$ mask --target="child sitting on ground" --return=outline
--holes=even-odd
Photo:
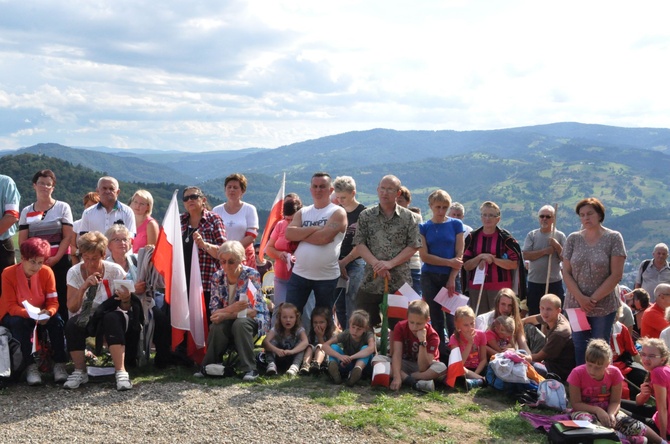
[[[664,341],[660,339],[643,338],[638,342],[643,346],[640,354],[643,366],[649,372],[650,378],[650,382],[645,382],[640,386],[641,391],[636,398],[636,404],[641,405],[648,401],[652,394],[655,396],[657,412],[653,415],[653,420],[660,432],[660,436],[665,442],[670,434],[670,422],[668,419],[668,413],[670,410],[670,397],[668,393],[670,388],[670,366],[668,366],[668,361],[670,354]]]
[[[592,339],[588,344],[585,354],[585,364],[576,367],[568,377],[570,402],[574,410],[571,416],[573,420],[584,420],[614,429],[620,439],[635,443],[643,443],[645,436],[651,443],[660,443],[661,439],[653,430],[642,423],[630,417],[620,410],[623,376],[618,368],[611,365],[612,353],[608,343],[601,339]]]
[[[501,315],[494,320],[490,328],[486,331],[487,347],[487,355],[489,358],[497,353],[501,353],[510,348],[516,349],[516,343],[514,338],[515,328],[515,323],[513,317],[509,316]]]
[[[546,336],[546,341],[541,350],[526,359],[532,360],[533,366],[539,374],[546,377],[550,373],[557,377],[564,381],[575,366],[575,354],[571,328],[568,319],[561,314],[561,300],[556,294],[546,294],[540,300],[540,314],[527,317],[523,319],[524,324],[540,325],[542,333]]]
[[[348,329],[329,339],[323,345],[323,349],[330,358],[328,366],[329,375],[336,384],[342,383],[342,376],[347,375],[347,386],[353,386],[361,378],[363,370],[369,363],[371,359],[371,355],[375,353],[375,337],[369,326],[369,314],[364,310],[355,310],[349,320]]]
[[[389,387],[393,390],[398,390],[402,384],[409,386],[417,390],[428,392],[435,390],[434,380],[444,376],[447,368],[445,364],[439,361],[440,336],[430,324],[429,307],[424,300],[415,300],[410,303],[408,309],[408,319],[397,323],[393,331],[392,342],[392,357],[378,355],[373,359],[373,363],[382,361],[391,362],[392,381]]]
[[[327,369],[327,362],[326,355],[323,349],[323,344],[334,336],[336,330],[331,311],[328,307],[320,306],[313,309],[311,316],[311,328],[308,337],[309,344],[305,351],[302,364],[300,368],[300,375],[306,375],[310,373],[317,374],[322,370]]]
[[[451,337],[449,341],[449,346],[450,350],[459,348],[462,356],[465,369],[466,388],[470,389],[476,387],[482,387],[485,383],[485,374],[488,362],[486,351],[486,334],[482,331],[475,329],[475,315],[473,310],[468,305],[457,308],[454,314],[455,327],[456,331]]]
[[[274,326],[267,334],[263,342],[263,346],[265,350],[265,358],[267,363],[266,376],[275,376],[278,372],[278,366],[285,369],[288,365],[287,375],[291,376],[296,376],[299,370],[299,364],[302,362],[304,351],[308,345],[308,339],[304,329],[301,325],[300,314],[296,306],[290,303],[282,303],[277,309],[277,319]]]

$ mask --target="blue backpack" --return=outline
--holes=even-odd
[[[496,375],[491,365],[487,366],[486,379],[488,385],[507,394],[518,397],[529,391],[537,391],[538,385],[530,379],[528,383],[512,383],[504,381]]]

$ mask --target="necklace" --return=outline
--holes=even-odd
[[[185,243],[189,243],[191,239],[192,235],[197,229],[198,228],[192,228],[189,226],[188,228],[187,226],[187,231],[186,236],[184,241]]]

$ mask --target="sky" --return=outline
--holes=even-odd
[[[0,151],[51,142],[72,146],[158,149],[190,151],[228,150],[254,147],[271,148],[343,132],[382,128],[401,130],[486,130],[566,121],[632,127],[670,127],[670,1],[616,1],[421,0],[414,2],[387,0],[290,1],[162,0],[69,0],[64,2],[0,0]]]

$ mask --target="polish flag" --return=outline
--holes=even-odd
[[[199,364],[201,363],[206,351],[206,342],[208,331],[208,323],[206,317],[206,312],[204,292],[202,283],[198,252],[198,248],[193,244],[192,253],[191,266],[189,284],[189,296],[188,300],[189,306],[189,330],[187,346],[187,353],[189,357]]]
[[[565,311],[568,317],[569,323],[573,332],[587,331],[592,329],[588,321],[586,313],[580,308],[566,308]]]
[[[246,294],[248,299],[249,307],[254,308],[255,304],[256,288],[253,284],[251,280],[252,279],[248,279],[247,284]]]
[[[376,362],[373,366],[373,371],[371,385],[374,386],[378,386],[389,387],[391,380],[391,362]]]
[[[465,376],[465,368],[463,362],[462,356],[459,346],[450,351],[450,355],[449,356],[446,383],[449,387],[454,387],[456,379],[461,376]]]
[[[34,211],[32,212],[28,212],[26,215],[26,224],[30,224],[41,221],[44,217],[44,213],[39,211]]]
[[[264,229],[259,249],[259,257],[264,258],[265,248],[270,238],[271,233],[275,226],[283,217],[283,204],[285,189],[285,174],[284,172],[281,185],[273,204]]]
[[[177,198],[178,190],[175,190],[161,227],[152,260],[157,271],[163,276],[165,283],[165,302],[170,305],[170,311],[172,331],[172,343],[173,349],[183,341],[185,332],[191,332],[188,336],[191,351],[197,350],[196,337],[203,347],[206,336],[206,321],[204,313],[204,301],[197,257],[197,248],[194,248],[195,258],[192,262],[191,273],[197,268],[197,280],[191,280],[191,290],[200,286],[200,291],[194,290],[201,298],[193,297],[193,304],[189,303],[188,291],[186,287],[186,275],[183,250],[181,243],[181,228]],[[190,318],[191,310],[193,310],[193,319]]]
[[[388,318],[403,319],[407,319],[408,304],[412,301],[422,299],[412,288],[409,284],[405,283],[402,287],[393,294],[388,294],[388,310],[387,314]]]

